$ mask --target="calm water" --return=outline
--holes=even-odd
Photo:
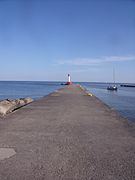
[[[0,99],[5,99],[9,98],[10,99],[14,99],[24,97],[32,97],[33,99],[37,99],[42,97],[52,92],[61,87],[59,82],[40,82],[22,81],[24,82],[16,81],[0,81]]]
[[[118,91],[109,91],[106,89],[108,85],[112,85],[111,84],[103,83],[80,83],[84,86],[92,93],[95,95],[104,102],[108,105],[114,109],[115,109],[121,113],[124,117],[126,117],[131,120],[135,122],[135,88],[131,87],[120,87],[120,84],[117,84],[118,88]]]
[[[118,85],[118,90],[117,92],[109,91],[105,88],[109,85],[106,83],[79,83],[85,87],[92,93],[111,107],[115,109],[121,113],[122,115],[135,122],[135,88],[124,87],[120,87],[119,83]],[[10,99],[14,99],[24,97],[32,97],[33,99],[37,99],[42,97],[62,87],[60,84],[62,83],[60,82],[32,82],[6,81],[0,81],[0,99],[5,99],[9,98]]]

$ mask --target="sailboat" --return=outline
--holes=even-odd
[[[109,86],[108,85],[107,90],[116,91],[117,91],[118,88],[117,87],[115,83],[115,71],[113,67],[113,77],[114,85]]]

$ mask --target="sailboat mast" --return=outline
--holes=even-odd
[[[115,84],[115,69],[113,67],[113,81]]]

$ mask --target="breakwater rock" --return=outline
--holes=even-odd
[[[15,110],[28,104],[34,101],[32,100],[34,99],[32,99],[28,97],[29,98],[22,98],[14,100],[10,100],[8,99],[0,101],[0,116],[3,116],[14,111]]]

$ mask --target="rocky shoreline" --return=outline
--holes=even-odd
[[[26,105],[34,101],[33,100],[33,99],[29,97],[25,98],[23,98],[12,100],[8,99],[0,101],[0,116],[4,116],[9,113],[13,112],[13,111]]]

